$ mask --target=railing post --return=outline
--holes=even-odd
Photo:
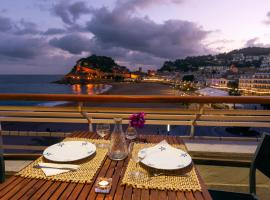
[[[0,183],[3,183],[5,180],[5,165],[3,153],[3,143],[2,132],[1,121],[0,124]]]
[[[81,113],[82,112],[83,102],[78,102],[78,111]]]
[[[78,110],[82,115],[84,117],[87,119],[89,128],[89,132],[93,132],[92,118],[88,116],[86,112],[83,112],[83,108],[82,110],[83,106],[83,102],[79,102],[78,105]]]
[[[195,114],[195,119],[191,122],[190,133],[190,138],[194,138],[195,134],[195,128],[196,122],[200,117],[203,113],[203,108],[204,104],[201,103],[199,106],[199,112]]]
[[[87,119],[89,128],[89,132],[93,132],[93,129],[92,118],[88,116],[89,115],[85,112],[81,112],[82,115]]]

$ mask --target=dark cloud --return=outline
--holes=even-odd
[[[266,15],[267,19],[262,22],[266,24],[266,25],[270,25],[270,10]]]
[[[151,5],[156,4],[177,3],[181,3],[184,1],[182,0],[117,0],[116,3],[115,11],[122,11],[120,12],[132,11],[136,9],[143,8],[147,7]]]
[[[157,57],[164,58],[176,58],[203,53],[206,51],[202,43],[203,39],[205,39],[208,33],[194,23],[188,21],[176,20],[168,20],[161,24],[156,23],[147,18],[143,18],[133,17],[128,14],[119,14],[116,10],[110,11],[106,8],[103,8],[96,10],[93,15],[91,20],[87,24],[87,29],[95,35],[96,40],[98,40],[102,43],[108,43],[117,47],[121,47],[135,51],[138,51],[150,54]]]
[[[61,28],[50,28],[42,34],[47,35],[51,35],[62,34],[66,33],[66,30]]]
[[[86,3],[82,1],[80,1],[73,3],[68,3],[65,1],[61,1],[61,2],[55,5],[52,9],[52,11],[55,15],[60,17],[63,22],[70,25],[75,23],[77,19],[79,19],[80,16],[85,14],[89,14],[89,11],[90,13],[92,9],[89,7],[88,7]]]
[[[41,33],[41,32],[38,28],[38,27],[35,23],[27,21],[23,19],[21,19],[20,22],[14,25],[15,27],[15,31],[14,33],[19,35],[23,35],[28,34],[33,35]]]
[[[0,55],[9,56],[7,57],[22,58],[29,59],[41,54],[45,52],[45,46],[46,46],[44,42],[41,38],[35,38],[21,37],[9,35],[5,35],[1,34],[0,37]]]
[[[5,17],[0,16],[0,32],[4,32],[8,31],[12,29],[12,23],[10,19]]]
[[[257,37],[251,39],[247,41],[246,42],[245,47],[270,47],[270,44],[266,44],[259,42],[259,38]]]
[[[79,34],[71,34],[64,36],[61,38],[54,38],[49,41],[49,45],[50,44],[53,46],[69,52],[73,54],[80,54],[85,51],[89,51],[89,48],[91,41],[90,39],[86,37]]]

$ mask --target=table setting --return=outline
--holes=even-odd
[[[91,183],[94,177],[102,166],[103,162],[107,157],[113,161],[120,161],[129,158],[128,163],[121,180],[121,185],[126,185],[135,188],[140,188],[166,190],[186,190],[201,191],[200,184],[194,168],[191,156],[188,154],[184,145],[171,145],[165,140],[158,143],[141,143],[133,138],[127,142],[126,139],[127,138],[122,128],[122,118],[115,118],[115,126],[110,136],[110,140],[104,140],[104,136],[110,135],[110,125],[102,124],[97,124],[96,128],[96,132],[102,139],[76,138],[66,138],[61,142],[48,147],[44,151],[42,156],[22,170],[16,174],[19,176],[24,177],[75,183]],[[108,193],[112,183],[112,177],[98,177],[102,185],[96,184],[101,187],[96,192]],[[145,114],[138,114],[132,115],[130,125],[134,127],[143,127]],[[102,191],[102,187],[107,189]]]
[[[191,156],[187,153],[184,145],[171,145],[165,140],[164,140],[157,144],[151,143],[136,143],[130,144],[134,147],[130,147],[130,156],[131,158],[127,166],[122,182],[123,185],[127,185],[135,188],[156,189],[162,190],[189,191],[201,191],[200,183],[197,176],[196,172],[194,168]]]

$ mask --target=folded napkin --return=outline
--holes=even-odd
[[[45,175],[48,176],[52,176],[71,171],[74,171],[78,169],[79,167],[79,165],[68,164],[64,164],[48,163],[38,163],[37,168],[41,168]]]

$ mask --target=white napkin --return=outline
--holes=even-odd
[[[72,170],[73,170],[73,171],[78,169],[79,167],[79,165],[65,164],[46,163],[40,163],[36,166],[40,168],[41,168],[45,175],[48,176],[58,175],[59,174],[68,172]]]

